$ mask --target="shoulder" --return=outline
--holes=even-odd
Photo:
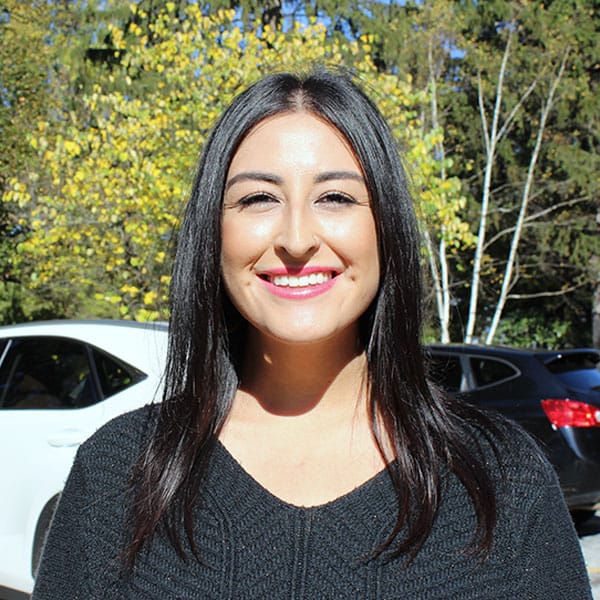
[[[481,461],[491,477],[497,482],[518,483],[537,485],[545,483],[554,483],[556,479],[555,471],[548,461],[540,445],[517,423],[497,415],[492,416],[480,413],[475,419],[470,419],[462,423],[464,439],[469,452]]]
[[[454,440],[459,439],[450,467],[449,487],[444,491],[451,495],[471,494],[473,479],[492,489],[499,516],[505,513],[525,514],[531,511],[539,504],[555,503],[555,499],[561,496],[560,486],[554,469],[547,459],[540,445],[518,424],[502,417],[479,412],[470,414],[457,423],[459,429],[454,431]]]
[[[517,424],[506,420],[503,426],[501,438],[498,443],[498,458],[504,470],[504,477],[511,481],[520,481],[540,484],[544,483],[553,484],[557,481],[555,470],[547,459],[539,443]]]
[[[454,463],[444,491],[447,501],[455,508],[460,505],[474,517],[482,508],[477,509],[477,496],[472,494],[472,479],[464,478],[465,472],[475,473],[477,485],[483,482],[483,488],[490,486],[494,496],[484,500],[495,514],[494,538],[506,550],[522,546],[524,537],[540,528],[540,519],[553,519],[563,532],[570,531],[572,527],[555,470],[545,456],[539,444],[525,431],[518,424],[500,417],[492,417],[488,420],[486,415],[482,418],[463,422],[462,428],[464,453]],[[476,503],[467,510],[464,500],[466,494]]]
[[[476,418],[463,422],[462,430],[468,451],[464,459],[477,458],[494,486],[493,506],[495,514],[491,550],[481,568],[510,574],[522,591],[509,597],[546,598],[589,598],[587,579],[579,545],[561,490],[555,470],[546,458],[539,444],[515,422],[492,416],[488,422],[485,416],[481,419]],[[468,492],[455,471],[450,478],[445,501],[441,508],[441,539],[449,529],[453,536],[467,522],[477,533],[478,521],[475,505],[463,502]],[[459,522],[461,526],[447,526]]]
[[[127,412],[112,419],[103,425],[80,446],[76,456],[75,463],[86,470],[100,465],[125,468],[129,470],[138,457],[144,443],[152,433],[158,412],[158,405],[150,404],[132,411]]]
[[[480,423],[467,425],[470,452],[472,457],[477,457],[493,486],[499,523],[518,525],[512,515],[520,515],[522,520],[528,515],[538,511],[541,506],[549,510],[549,514],[566,513],[559,482],[555,470],[548,460],[539,444],[517,423],[498,417],[493,417],[491,424],[483,428]],[[520,524],[524,526],[524,520]]]
[[[107,588],[118,583],[118,554],[121,550],[128,521],[131,504],[129,485],[132,470],[146,436],[150,431],[157,408],[147,406],[114,418],[101,427],[80,446],[63,490],[48,534],[35,584],[33,597],[37,599],[118,597]]]
[[[553,484],[557,481],[554,469],[547,459],[539,443],[517,423],[505,419],[498,422],[498,432],[491,438],[490,447],[487,451],[488,456],[493,452],[493,459],[489,462],[496,463],[500,469],[502,478],[510,483],[529,483],[536,486],[544,483]]]

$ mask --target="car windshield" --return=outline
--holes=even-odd
[[[559,356],[546,364],[546,367],[560,379],[566,386],[583,390],[591,390],[600,391],[600,383],[599,356],[594,353],[586,352],[584,353],[570,354]]]

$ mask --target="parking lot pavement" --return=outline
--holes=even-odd
[[[592,587],[593,596],[594,600],[600,600],[600,517],[597,512],[597,516],[578,528],[578,532]]]

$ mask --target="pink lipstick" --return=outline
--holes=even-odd
[[[259,272],[258,276],[269,292],[279,297],[290,299],[308,299],[324,293],[332,288],[340,271],[334,268],[321,266],[311,266],[300,268],[277,268]]]

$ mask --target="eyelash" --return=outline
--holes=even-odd
[[[278,200],[270,194],[263,192],[259,192],[257,193],[253,193],[240,199],[237,203],[241,208],[246,207],[257,204],[268,202],[273,202]]]
[[[258,204],[265,203],[278,202],[277,198],[270,194],[263,192],[259,192],[257,193],[253,193],[240,199],[237,203],[242,208]],[[317,199],[317,203],[323,201],[339,205],[343,205],[356,204],[356,200],[350,196],[344,193],[335,191],[337,192],[328,192],[324,194]]]
[[[356,200],[350,196],[344,193],[335,191],[336,192],[329,192],[319,197],[319,201],[323,200],[332,202],[335,204],[343,205],[346,204],[356,204]]]

